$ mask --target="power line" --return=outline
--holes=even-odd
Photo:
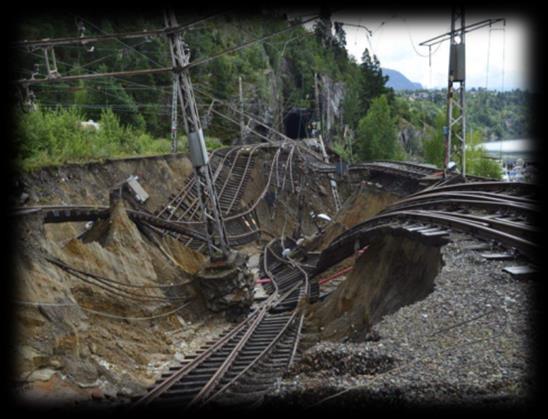
[[[93,61],[87,63],[81,64],[80,63],[74,64],[70,64],[64,61],[56,59],[57,62],[73,68],[71,68],[66,72],[69,73],[85,68],[93,64],[96,64],[101,61],[116,55],[123,51],[121,48],[115,48],[116,52],[112,53]],[[42,58],[44,57],[42,55],[35,52],[29,51],[31,55]],[[137,52],[139,52],[134,48],[147,42],[148,41],[143,41],[132,48]],[[23,70],[25,71],[33,73],[31,70]],[[115,49],[110,49],[113,50]]]
[[[162,65],[158,63],[154,60],[145,54],[137,50],[136,48],[131,46],[127,44],[117,37],[113,38],[115,40],[125,46],[125,47],[133,49],[135,51],[155,65],[160,66]],[[82,17],[75,16],[75,17],[87,22],[88,23],[97,30],[101,33],[105,34],[104,35],[111,36],[116,35],[114,34],[107,34],[103,31],[96,25],[86,19]]]
[[[305,20],[305,21],[290,25],[286,28],[253,40],[246,42],[242,44],[222,51],[209,57],[201,59],[179,67],[163,67],[151,69],[145,69],[89,74],[74,76],[65,76],[40,79],[26,79],[18,80],[18,83],[27,86],[42,83],[47,83],[67,81],[84,80],[102,77],[113,77],[124,76],[147,75],[167,73],[173,72],[178,73],[183,71],[209,62],[226,54],[232,53],[249,46],[255,43],[260,42],[293,29],[296,27],[317,19],[318,16]]]
[[[112,77],[115,79],[127,83],[135,85],[142,87],[145,89],[155,90],[155,87],[143,84],[130,80],[123,79],[119,77]],[[78,69],[77,64],[70,64],[64,61],[58,60],[56,61],[67,66],[72,67],[72,69],[69,69],[69,72],[74,71]],[[99,78],[95,79],[89,79],[99,83],[106,83],[104,84],[110,83],[106,80],[101,80]],[[37,85],[38,87],[51,86],[46,83]],[[100,74],[93,70],[90,70],[92,74]],[[31,54],[41,57],[39,54],[33,53],[31,51]]]
[[[498,18],[496,19],[486,19],[466,26],[458,31],[463,34],[482,28],[486,26],[490,26],[501,21],[505,23],[505,18]],[[423,46],[431,46],[445,41],[450,39],[454,33],[454,31],[451,31],[422,42],[418,45]]]
[[[503,29],[503,40],[502,59],[502,75],[501,88],[501,92],[504,92],[505,64],[505,59],[506,39],[506,25],[504,22]]]
[[[32,40],[30,41],[26,40],[17,42],[13,45],[17,47],[37,48],[61,46],[68,47],[75,47],[75,44],[84,45],[97,42],[110,40],[133,39],[147,37],[145,38],[155,37],[181,31],[186,30],[195,25],[211,18],[220,13],[216,13],[176,27],[128,32],[123,32],[111,34],[107,34],[91,22],[81,17],[74,15],[77,18],[84,20],[97,29],[102,35],[83,37],[68,37],[53,39]]]
[[[179,311],[191,303],[191,301],[187,301],[174,309],[160,314],[150,316],[140,317],[135,317],[115,315],[101,311],[93,310],[83,306],[77,303],[62,303],[40,302],[26,301],[20,300],[16,300],[15,303],[18,304],[32,306],[54,306],[58,307],[65,306],[73,306],[78,307],[85,311],[98,315],[109,318],[121,320],[142,321],[147,320],[151,320],[163,317],[166,317]]]
[[[423,54],[418,51],[415,46],[415,44],[412,38],[411,32],[408,25],[407,20],[403,17],[401,17],[405,25],[409,40],[414,51],[418,56],[425,58],[429,58],[430,68],[431,66],[431,57],[435,54],[437,53],[441,46],[441,42],[438,46],[432,53],[431,49],[431,46],[429,46],[429,53],[427,54]]]
[[[491,40],[492,28],[489,29],[488,40],[487,52],[486,63],[486,83],[485,87],[487,91],[488,88],[488,84],[489,68],[489,60],[491,44]]]

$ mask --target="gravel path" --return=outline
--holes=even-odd
[[[426,298],[384,318],[373,327],[380,340],[359,343],[320,342],[309,349],[265,401],[267,405],[286,404],[307,407],[320,404],[331,406],[357,407],[374,401],[383,405],[502,405],[521,405],[527,402],[533,388],[531,370],[533,359],[531,336],[533,332],[533,300],[536,284],[534,280],[519,280],[502,271],[505,266],[519,265],[519,260],[499,261],[487,260],[480,255],[487,249],[473,250],[468,247],[481,243],[464,235],[452,234],[452,241],[442,249],[445,265],[435,281],[435,290]],[[342,391],[346,391],[328,400],[321,400]]]

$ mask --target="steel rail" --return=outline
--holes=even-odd
[[[304,322],[304,312],[302,312],[300,317],[299,324],[296,331],[296,337],[294,345],[291,356],[288,363],[288,369],[292,365],[295,359],[298,347],[298,342],[299,344],[303,324]]]
[[[489,201],[502,204],[517,204],[524,208],[528,208],[531,210],[536,210],[535,201],[530,199],[503,194],[497,194],[473,190],[461,191],[439,191],[433,190],[432,193],[411,196],[398,201],[391,205],[392,206],[409,203],[414,203],[422,201],[427,201],[431,199],[446,199],[461,198],[475,200]]]
[[[258,314],[250,325],[248,329],[228,356],[212,377],[209,380],[206,384],[190,402],[187,407],[189,407],[206,398],[213,390],[227,371],[232,365],[240,352],[265,316],[268,308],[268,304],[264,304]]]
[[[162,210],[156,215],[161,216],[164,212],[168,210],[169,206],[173,204],[177,200],[180,198],[179,203],[176,208],[178,208],[186,196],[193,188],[196,180],[194,173],[193,171],[187,178],[187,183],[182,189],[180,193],[166,204]],[[213,159],[219,151],[224,151],[227,147],[213,150],[209,155],[209,159]],[[226,154],[225,157],[226,160]]]
[[[49,206],[45,207],[21,207],[16,209],[12,216],[23,216],[43,212],[45,213],[44,222],[49,223],[95,221],[99,219],[105,219],[109,217],[110,211],[110,207],[84,206]],[[167,230],[190,238],[204,242],[206,241],[205,237],[197,231],[186,227],[189,223],[170,221],[148,214],[129,209],[125,210],[132,221],[139,223],[141,222],[159,228],[162,235]],[[228,240],[237,243],[245,238],[250,238],[261,232],[258,230],[251,230],[241,234],[233,234],[227,236]]]
[[[232,329],[223,337],[213,344],[212,346],[192,360],[189,364],[185,365],[147,393],[131,405],[134,408],[141,405],[146,405],[148,404],[158,397],[200,365],[218,350],[231,340],[241,331],[245,328],[248,323],[254,321],[257,315],[259,315],[261,309],[259,308],[252,313],[245,319]],[[271,295],[263,304],[268,304],[275,299],[275,295]]]
[[[191,212],[189,217],[190,219],[194,218],[201,219],[199,212],[201,208],[200,204],[200,200],[198,196],[195,196],[194,198],[187,207],[187,208],[179,218],[180,219],[184,218],[189,212]],[[228,151],[225,155],[223,159],[217,167],[215,171],[215,175],[212,180],[215,183],[220,175],[220,174],[229,155],[238,150],[238,148],[233,148]],[[205,222],[201,221],[202,225]],[[220,196],[220,192],[218,195]]]
[[[517,249],[524,255],[534,260],[536,250],[538,247],[535,243],[518,236],[501,231],[477,222],[468,220],[452,215],[437,214],[430,212],[412,211],[398,211],[373,217],[366,221],[354,227],[333,240],[330,246],[322,252],[318,265],[318,269],[315,274],[320,273],[328,267],[332,266],[342,259],[333,257],[333,254],[338,247],[345,247],[346,243],[352,244],[359,239],[362,246],[361,238],[366,237],[370,233],[373,228],[377,228],[377,223],[384,223],[380,227],[389,228],[400,228],[402,225],[390,225],[390,223],[399,220],[408,220],[428,222],[432,224],[445,226],[455,230],[460,230],[472,236],[490,240],[494,240],[508,247]],[[350,251],[345,257],[351,256],[352,252]],[[348,246],[351,250],[352,246]]]
[[[507,233],[519,237],[526,235],[534,235],[539,233],[539,229],[534,226],[527,224],[495,219],[469,214],[459,214],[443,211],[428,211],[427,214],[437,214],[450,217],[453,217],[457,219],[466,219],[479,224],[477,225],[484,225],[495,229],[498,231]]]
[[[442,186],[434,189],[439,192],[447,191],[472,189],[478,191],[483,190],[510,189],[524,190],[528,194],[536,193],[538,188],[535,184],[520,182],[518,182],[484,181],[486,182],[469,182],[450,185]],[[410,197],[426,194],[431,192],[432,190],[426,191],[419,191],[409,196]]]
[[[395,210],[410,209],[423,209],[442,206],[456,206],[463,207],[467,209],[486,209],[499,210],[518,211],[532,215],[537,214],[541,211],[539,207],[526,204],[504,201],[498,201],[474,199],[450,198],[446,199],[439,197],[441,198],[424,200],[425,202],[398,203],[382,210],[380,213],[387,213]]]
[[[229,214],[235,202],[241,191],[242,187],[247,179],[246,176],[248,173],[249,168],[253,158],[253,154],[260,148],[258,147],[254,147],[250,152],[247,160],[245,168],[240,180],[239,184],[237,188],[237,192],[234,194],[229,206],[228,207],[225,212],[225,216]]]
[[[192,398],[186,407],[190,407],[194,405],[203,406],[216,399],[239,380],[264,358],[286,334],[297,316],[296,310],[292,313],[288,319],[283,321],[277,328],[275,336],[269,340],[251,360],[245,367],[220,388],[218,388],[220,382],[234,364],[239,354],[245,347],[255,333],[261,333],[258,328],[262,321],[267,319],[267,313],[271,308],[283,303],[296,291],[302,288],[302,284],[295,284],[288,290],[281,295],[274,274],[270,271],[268,254],[271,247],[280,240],[276,237],[268,243],[263,250],[263,263],[265,272],[271,279],[274,287],[274,291],[265,302],[236,327],[196,358],[155,387],[133,404],[133,407],[150,403],[193,371],[197,371],[207,359],[230,342],[234,342],[234,338],[247,328],[243,334],[215,372]],[[300,319],[299,326],[295,334],[292,353],[289,362],[291,362],[294,358],[304,314]],[[255,335],[260,339],[260,334]]]
[[[286,331],[295,318],[297,312],[294,312],[286,323],[283,327],[268,345],[254,360],[232,379],[220,389],[203,401],[203,404],[209,403],[219,396],[223,393],[240,378],[250,369],[260,361],[264,356],[280,339]]]

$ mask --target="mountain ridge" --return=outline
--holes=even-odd
[[[383,75],[390,77],[386,83],[387,86],[392,88],[395,90],[416,90],[423,89],[423,86],[419,83],[413,82],[397,70],[385,68],[381,68]]]

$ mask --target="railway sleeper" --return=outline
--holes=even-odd
[[[240,360],[240,359],[244,360],[248,360],[250,361],[256,359],[256,355],[242,355],[240,354],[237,359]],[[216,356],[215,361],[223,361],[227,358],[225,357],[217,357]]]
[[[262,351],[259,349],[253,348],[248,348],[246,344],[246,348],[245,346],[240,353],[240,354],[251,355],[260,353]],[[216,352],[217,355],[224,356],[225,358],[233,351],[231,350],[224,350]]]
[[[281,328],[277,328],[279,329],[263,330],[257,330],[250,338],[248,342],[252,342],[267,340],[271,341],[278,333]]]
[[[286,312],[294,309],[296,305],[295,304],[293,305],[288,305],[290,306],[282,305],[277,306],[271,310],[271,312],[278,313]]]
[[[198,394],[201,388],[202,387],[198,387],[179,389],[173,389],[173,387],[160,395],[162,396],[158,396],[163,399],[175,398],[179,399],[182,396],[191,396],[188,398],[192,398],[197,394]]]
[[[289,315],[287,318],[277,319],[272,321],[268,321],[268,319],[264,320],[258,327],[255,331],[259,333],[264,333],[268,332],[268,329],[270,329],[278,327],[282,325],[286,324],[289,319]]]

